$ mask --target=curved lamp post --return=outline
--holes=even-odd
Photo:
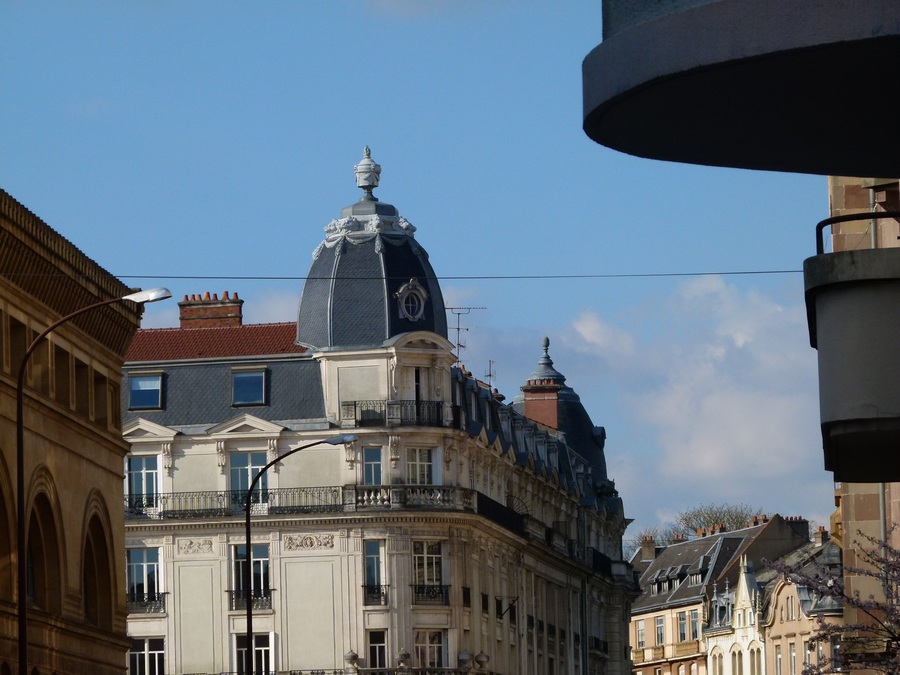
[[[25,503],[24,436],[24,387],[26,370],[30,358],[43,339],[60,326],[80,315],[101,307],[127,301],[142,304],[171,298],[171,292],[164,288],[155,288],[145,291],[141,291],[91,304],[75,311],[57,320],[33,340],[25,352],[19,368],[17,383],[16,419],[17,423],[16,449],[17,529],[17,592],[18,614],[18,658],[20,675],[28,675],[27,652],[28,648],[27,633],[27,553]]]
[[[260,469],[253,479],[246,493],[245,500],[245,535],[246,563],[243,570],[242,581],[246,605],[246,650],[244,660],[246,675],[254,675],[255,667],[252,623],[253,619],[253,605],[251,592],[252,574],[251,517],[251,505],[253,492],[261,478],[269,468],[291,455],[311,447],[322,444],[339,445],[353,442],[359,439],[356,434],[346,434],[313,442],[291,449],[270,462]]]

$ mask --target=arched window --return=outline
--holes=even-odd
[[[27,533],[27,599],[34,605],[49,612],[59,612],[61,603],[61,566],[57,531],[52,508],[46,494],[41,493],[35,498]]]
[[[83,607],[86,620],[96,626],[108,629],[112,629],[113,601],[110,550],[106,533],[99,518],[95,515],[90,520],[85,539],[83,559]]]
[[[12,601],[13,583],[15,573],[12,563],[12,542],[10,538],[14,535],[9,523],[10,511],[7,507],[6,497],[5,482],[1,482],[0,487],[0,598]]]

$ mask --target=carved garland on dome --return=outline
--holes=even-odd
[[[326,239],[320,243],[313,253],[313,260],[317,259],[324,248],[342,247],[345,242],[356,244],[363,244],[377,237],[376,248],[380,252],[385,241],[380,234],[406,235],[415,253],[422,252],[415,241],[414,236],[416,228],[402,216],[390,217],[380,215],[364,216],[363,217],[351,216],[333,220],[324,228]],[[390,243],[398,245],[406,240],[394,241],[389,239]]]

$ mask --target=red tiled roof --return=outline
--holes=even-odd
[[[296,344],[296,323],[285,323],[203,328],[175,328],[143,329],[138,331],[125,357],[125,362],[163,361],[168,360],[234,357],[260,355],[297,354],[307,352],[306,348]]]

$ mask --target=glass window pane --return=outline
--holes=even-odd
[[[130,389],[129,408],[133,409],[152,409],[161,408],[161,375],[157,374],[155,375],[132,375],[129,377]]]
[[[259,371],[241,371],[232,373],[233,381],[233,405],[259,405],[265,403],[265,371],[261,370]]]

